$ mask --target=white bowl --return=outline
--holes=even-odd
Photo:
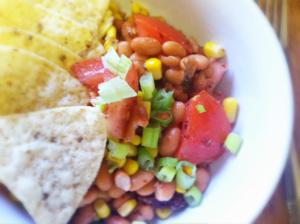
[[[213,166],[214,174],[201,206],[193,209],[189,209],[165,222],[167,223],[252,223],[266,204],[275,188],[282,173],[287,158],[291,134],[293,118],[293,107],[290,77],[282,50],[276,37],[267,21],[254,3],[249,0],[149,0],[143,3],[156,15],[164,16],[170,23],[181,29],[187,34],[197,38],[202,43],[208,40],[214,40],[222,44],[227,50],[230,70],[224,85],[227,93],[236,97],[240,103],[240,113],[235,131],[243,137],[244,143],[240,153],[237,157],[226,155]],[[19,224],[32,223],[27,215],[3,198],[0,198],[0,222],[7,224]],[[128,1],[118,0],[123,5],[127,5]]]

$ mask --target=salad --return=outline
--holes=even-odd
[[[217,88],[228,68],[225,58],[225,50],[217,43],[210,41],[201,46],[169,24],[161,17],[150,16],[148,11],[138,3],[132,3],[132,15],[127,17],[112,3],[110,7],[113,17],[113,24],[105,27],[102,40],[106,54],[101,57],[95,57],[75,63],[71,69],[73,75],[89,90],[91,105],[98,108],[105,114],[108,133],[108,139],[105,155],[96,179],[83,199],[71,222],[75,224],[85,224],[103,222],[108,224],[151,223],[158,219],[166,219],[174,214],[187,208],[200,206],[203,196],[211,177],[209,166],[227,150],[234,154],[238,153],[243,140],[231,130],[237,118],[238,103],[235,98],[224,96]]]

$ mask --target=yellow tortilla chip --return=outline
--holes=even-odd
[[[110,0],[69,0],[65,1],[61,0],[36,0],[44,7],[54,13],[58,13],[63,16],[74,20],[88,28],[90,30],[95,31],[98,29],[99,25],[102,20],[106,10],[108,9],[109,4]]]
[[[67,108],[58,108],[37,112],[0,117],[0,182],[4,184],[17,199],[21,202],[37,224],[66,224],[78,207],[82,199],[94,180],[98,171],[105,151],[106,137],[105,118],[97,108],[89,107],[69,107]]]
[[[40,34],[51,39],[73,51],[73,52],[77,54],[85,50],[93,45],[96,37],[94,33],[90,30],[79,24],[70,19],[67,19],[62,16],[50,12],[37,5],[36,1],[28,0],[0,0],[0,26],[9,26],[18,28],[26,30],[32,32]]]
[[[15,113],[29,112],[39,110],[46,108],[52,108],[62,106],[85,105],[89,102],[89,97],[87,92],[80,82],[69,74],[69,73],[53,63],[31,52],[17,48],[6,46],[0,46],[0,115],[5,115]]]
[[[47,38],[40,35],[34,33],[28,32],[24,30],[11,27],[0,27],[0,45],[4,45],[11,46],[24,49],[35,53],[42,57],[46,58],[56,64],[67,70],[75,63],[82,58],[68,49]]]

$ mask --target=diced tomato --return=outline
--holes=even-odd
[[[129,70],[127,75],[126,78],[127,83],[137,92],[139,89],[139,79],[138,72],[137,68],[133,64],[130,70]]]
[[[137,32],[139,36],[146,37],[151,37],[156,39],[163,43],[167,41],[173,41],[177,42],[183,46],[186,50],[188,53],[192,53],[193,49],[191,44],[189,40],[179,31],[170,25],[157,18],[138,14],[134,15],[134,20]]]
[[[136,103],[136,98],[129,98],[131,99],[126,99],[115,103],[109,104],[106,112],[107,118],[107,125],[108,135],[115,138],[122,139],[124,138],[127,127],[128,122],[130,118],[132,109]]]
[[[104,68],[101,58],[94,58],[96,59],[91,59],[76,63],[71,67],[71,71],[74,76],[84,85],[90,90],[94,92],[98,92],[98,86],[99,84],[115,77],[115,75],[113,74],[108,70]]]
[[[222,146],[227,136],[231,132],[231,127],[221,104],[213,97],[205,91],[203,91],[195,96],[187,103],[186,108],[184,121],[182,127],[182,133],[180,146],[176,154],[179,159],[189,161],[195,164],[204,163],[209,163],[215,160],[223,154],[224,150]],[[201,113],[196,109],[197,105],[203,105],[206,111],[206,112]]]
[[[128,123],[125,136],[124,139],[127,141],[131,141],[135,135],[136,129],[139,127],[145,127],[149,124],[148,115],[143,103],[137,102],[133,109],[131,113],[131,116]]]

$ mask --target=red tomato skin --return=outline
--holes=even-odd
[[[210,163],[220,157],[224,152],[223,144],[227,136],[231,130],[231,126],[221,105],[217,100],[205,91],[203,91],[195,96],[187,103],[186,108],[184,121],[182,127],[182,131],[181,142],[176,154],[178,159],[190,161],[195,164],[206,163]],[[195,107],[201,103],[207,110],[203,113],[199,113]]]
[[[112,78],[116,76],[113,74],[108,70],[104,68],[101,58],[95,58],[75,63],[71,68],[71,73],[85,86],[90,90],[94,92],[98,92],[98,85],[103,82],[107,81]]]
[[[193,48],[190,42],[185,36],[184,34],[165,22],[157,18],[153,17],[136,14],[134,17],[135,24],[138,35],[142,37],[151,37],[156,39],[163,43],[167,41],[173,41],[177,42],[183,46],[189,54],[193,52]]]

